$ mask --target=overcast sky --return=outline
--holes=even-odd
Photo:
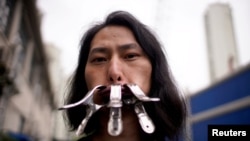
[[[53,44],[60,49],[62,49],[61,55],[62,65],[66,74],[70,74],[76,65],[79,46],[79,41],[84,32],[88,28],[96,22],[103,20],[106,15],[115,10],[125,10],[131,13],[144,23],[153,29],[166,49],[168,60],[173,73],[181,89],[195,92],[208,86],[209,82],[207,58],[204,23],[204,13],[207,7],[210,3],[217,2],[227,3],[231,6],[238,50],[239,55],[240,65],[243,66],[250,62],[250,6],[250,0],[166,0],[88,0],[38,0],[38,7],[43,15],[42,20],[42,25],[41,29],[44,42]]]

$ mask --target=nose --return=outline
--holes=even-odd
[[[122,64],[119,60],[115,59],[111,61],[110,60],[110,64],[108,70],[108,81],[112,84],[123,84],[124,78],[123,73]]]

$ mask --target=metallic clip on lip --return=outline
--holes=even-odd
[[[78,105],[83,104],[87,105],[87,113],[85,117],[82,121],[80,125],[79,124],[78,128],[76,132],[77,137],[78,136],[82,134],[86,126],[88,121],[92,115],[102,107],[102,105],[94,104],[93,99],[93,95],[95,91],[95,90],[105,88],[105,86],[98,85],[88,92],[84,98],[78,102],[72,104],[66,105],[58,109],[61,110],[66,109],[78,106]]]
[[[153,101],[151,102],[160,101],[160,99],[158,98],[152,98],[145,95],[143,91],[142,91],[138,85],[134,84],[126,84],[126,85],[132,92],[135,96],[137,98],[141,101],[146,102]]]
[[[146,112],[144,107],[142,103],[141,102],[137,102],[139,103],[136,103],[134,108],[135,112],[136,113],[139,120],[139,122],[143,130],[147,133],[149,133],[149,134],[154,132],[155,128],[155,127],[152,121]]]
[[[141,91],[140,87],[135,84],[125,84],[126,87],[128,87],[134,96],[134,97],[127,99],[123,99],[122,103],[122,86],[120,85],[111,85],[110,98],[110,100],[107,106],[110,108],[110,112],[108,124],[108,133],[112,136],[116,136],[120,135],[123,129],[122,120],[122,113],[121,108],[123,103],[128,104],[135,104],[134,106],[134,110],[139,120],[139,122],[143,130],[147,133],[153,133],[155,129],[155,127],[152,121],[146,112],[142,103],[143,102],[148,102],[152,101],[153,102],[161,100],[158,98],[153,98],[146,96],[142,90]],[[84,130],[86,126],[88,121],[95,112],[105,105],[99,105],[94,103],[93,100],[93,96],[94,92],[98,89],[102,89],[106,88],[106,86],[98,85],[88,92],[85,97],[81,100],[77,102],[72,104],[66,105],[58,109],[61,110],[66,109],[78,106],[78,105],[83,104],[87,106],[87,112],[85,117],[82,121],[77,130],[76,135],[81,135]]]
[[[122,115],[121,110],[122,104],[121,97],[121,85],[111,85],[110,100],[109,104],[108,105],[110,108],[110,117],[108,123],[108,130],[109,134],[113,136],[117,136],[120,135],[123,129],[122,122]]]
[[[78,105],[83,104],[85,105],[94,104],[93,101],[93,95],[95,91],[95,90],[105,88],[106,86],[99,85],[95,87],[87,93],[85,97],[81,100],[75,103],[67,105],[65,105],[58,109],[60,110],[67,109],[78,106]]]
[[[92,115],[102,107],[101,105],[94,104],[92,105],[88,105],[87,112],[86,116],[85,117],[82,121],[80,125],[79,124],[78,128],[76,132],[77,137],[78,136],[82,134],[88,122]]]

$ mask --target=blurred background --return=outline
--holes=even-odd
[[[73,0],[0,0],[0,140],[14,140],[61,141],[72,140],[73,136],[66,128],[61,112],[56,109],[62,105],[68,79],[76,66],[80,40],[85,31],[92,25],[103,20],[111,12],[117,10],[124,10],[129,12],[151,28],[164,47],[169,64],[178,86],[188,101],[190,111],[187,124],[189,132],[188,139],[196,141],[207,141],[207,124],[250,124],[250,15],[250,0],[118,0],[93,0],[89,1]]]

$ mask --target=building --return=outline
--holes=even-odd
[[[218,3],[214,3],[209,6],[205,14],[205,27],[206,31],[207,45],[210,74],[211,81],[212,83],[224,78],[225,77],[235,70],[239,65],[236,40],[235,38],[233,20],[230,7],[228,4]]]
[[[249,88],[250,80],[250,64],[243,67],[239,67],[236,41],[235,41],[231,10],[229,4],[215,3],[209,6],[205,15],[205,25],[207,37],[207,44],[210,69],[210,75],[212,83],[204,89],[192,94],[188,95],[187,96],[190,112],[188,122],[191,140],[194,141],[207,141],[210,135],[209,129],[209,125],[221,125],[225,126],[236,125],[250,125],[250,86]]]
[[[250,125],[250,86],[249,88],[250,80],[250,64],[244,67],[243,67],[235,72],[229,76],[198,92],[188,96],[190,108],[189,124],[192,141],[204,141],[208,140],[208,125]]]
[[[21,134],[33,139],[34,140],[42,140],[47,141],[52,140],[54,135],[53,126],[53,112],[56,110],[55,101],[48,70],[48,62],[43,43],[40,31],[40,14],[36,7],[36,0],[1,0],[0,3],[0,81],[0,132],[15,134]]]
[[[64,106],[64,95],[66,90],[67,78],[64,73],[62,69],[60,57],[61,53],[59,49],[60,48],[58,48],[52,44],[46,44],[45,49],[48,56],[49,64],[48,62],[49,73],[51,80],[52,89],[55,95],[54,94],[55,103],[56,107],[61,107],[63,104]],[[57,141],[64,141],[69,140],[73,137],[72,136],[66,127],[66,124],[63,118],[63,114],[61,110],[58,110],[54,111],[54,116],[53,120],[54,126],[53,130],[54,132],[54,140]]]

